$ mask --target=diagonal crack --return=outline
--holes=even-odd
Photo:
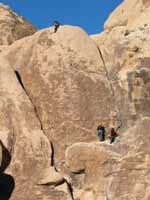
[[[25,92],[29,99],[34,109],[37,119],[39,120],[41,129],[43,132],[44,134],[44,130],[43,127],[42,122],[37,111],[36,107],[33,102],[32,99],[26,89],[21,77],[20,73],[16,70],[14,71],[18,81],[21,86]],[[67,184],[68,192],[70,195],[72,200],[74,200],[73,189],[71,183],[69,183],[64,177],[64,182]],[[54,157],[55,152],[54,151],[54,146],[51,140],[50,145],[52,150],[51,161],[51,166],[54,166],[56,171],[58,171],[55,166]]]
[[[73,186],[72,188],[71,182],[70,184],[66,179],[64,179],[67,185],[69,194],[70,194],[72,200],[76,200],[74,198]]]
[[[42,122],[37,111],[37,109],[32,100],[32,99],[29,94],[27,90],[26,89],[21,77],[20,73],[16,70],[14,71],[17,79],[19,83],[25,92],[29,99],[34,109],[35,113],[36,116],[39,121],[40,125],[40,127],[44,134],[44,130],[43,127]]]
[[[103,63],[104,71],[105,69],[105,74],[110,86],[111,92],[114,98],[115,98],[115,91],[111,82],[111,80],[109,76],[109,75],[105,62],[104,58],[101,51],[99,47],[97,45],[97,48],[99,52],[100,57]]]

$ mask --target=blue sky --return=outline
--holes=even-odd
[[[43,28],[50,26],[54,20],[60,21],[62,25],[63,24],[76,25],[81,27],[87,32],[90,34],[98,33],[102,31],[104,22],[105,22],[109,15],[123,0],[0,0],[0,2],[1,2],[8,5],[13,8],[13,10],[30,21],[31,23],[40,29]]]

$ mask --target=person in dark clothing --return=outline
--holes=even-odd
[[[54,29],[54,33],[56,33],[60,25],[60,22],[56,21],[53,22]]]
[[[110,139],[110,144],[114,143],[116,138],[117,136],[118,138],[118,135],[116,131],[115,132],[115,128],[111,128]]]
[[[97,127],[97,131],[99,139],[101,142],[104,141],[105,141],[105,127],[104,127],[100,125]]]

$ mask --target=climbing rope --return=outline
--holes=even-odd
[[[106,66],[102,53],[98,45],[96,43],[97,48],[99,52],[100,57],[103,63],[104,68],[107,80],[108,80],[110,87],[111,92],[114,99],[114,100],[116,107],[116,111],[118,120],[115,120],[120,122],[120,123],[117,128],[117,130],[122,127],[123,123],[122,123],[120,110],[118,106],[117,107],[118,103],[119,102],[117,102],[115,97],[116,97],[115,93],[115,89],[114,89],[113,85],[109,76],[109,73]]]

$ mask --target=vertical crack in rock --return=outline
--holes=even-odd
[[[16,137],[14,131],[14,127],[12,131],[11,137],[9,137],[9,144],[10,148],[9,153],[10,151],[11,157],[13,155],[16,141]]]
[[[121,115],[120,110],[118,106],[118,103],[116,101],[115,89],[114,89],[113,85],[109,76],[109,72],[108,72],[104,58],[100,49],[96,43],[97,48],[99,52],[100,57],[103,63],[103,66],[105,71],[106,77],[110,86],[110,88],[112,95],[113,96],[116,108],[116,110],[118,117],[117,116],[119,123],[120,121],[120,123],[117,129],[121,127],[122,125]]]
[[[51,158],[51,166],[55,166],[54,157],[55,152],[54,151],[54,146],[52,142],[53,141],[50,141],[51,151],[52,149]]]
[[[25,92],[29,99],[34,109],[35,113],[36,116],[39,121],[40,125],[40,127],[44,134],[44,130],[43,127],[42,122],[37,111],[36,107],[33,102],[32,99],[26,89],[24,85],[21,77],[18,71],[16,70],[14,71],[18,81],[21,86]]]
[[[58,186],[64,183],[66,183],[69,196],[71,197],[71,200],[75,200],[73,192],[73,188],[71,184],[72,183],[70,183],[64,178],[62,183],[60,183],[54,186]]]

